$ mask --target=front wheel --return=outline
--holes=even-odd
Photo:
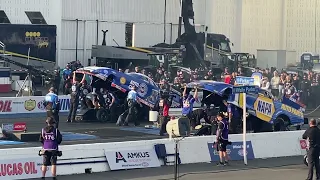
[[[110,121],[109,114],[110,113],[106,110],[104,109],[101,109],[97,110],[96,116],[97,120],[103,123]]]
[[[285,131],[286,130],[285,121],[283,118],[279,117],[274,121],[274,131]]]

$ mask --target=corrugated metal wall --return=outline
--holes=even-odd
[[[108,45],[116,45],[113,39],[121,46],[125,46],[125,26],[126,22],[135,23],[135,46],[140,47],[148,47],[164,41],[164,0],[63,0],[62,13],[62,33],[61,38],[63,42],[62,45],[60,66],[64,66],[68,62],[76,60],[76,38],[77,36],[76,19],[79,19],[78,26],[78,48],[77,59],[86,64],[87,63],[87,59],[91,57],[91,46],[97,43],[97,32],[98,34],[98,44],[102,44],[102,34],[101,30],[109,30],[106,40]],[[166,29],[166,43],[174,43],[177,37],[178,25],[178,19],[180,12],[180,0],[167,0]],[[204,5],[204,0],[195,0],[195,8],[198,8]],[[203,31],[205,26],[197,25],[197,31]],[[200,24],[204,21],[197,22],[197,19],[201,19],[203,15],[196,17],[196,24]],[[195,13],[203,13],[201,10],[197,12],[195,9]],[[97,30],[97,19],[99,25]]]

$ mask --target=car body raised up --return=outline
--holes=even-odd
[[[300,125],[304,124],[304,113],[305,107],[301,104],[294,101],[286,97],[281,100],[275,99],[271,93],[267,91],[263,90],[259,88],[259,93],[247,93],[246,100],[246,105],[247,111],[250,115],[254,116],[263,121],[273,124],[276,120],[280,118],[284,121],[287,121],[287,124],[294,125]],[[218,101],[225,100],[229,103],[233,104],[238,107],[242,109],[243,107],[243,94],[232,94],[233,85],[227,84],[222,82],[208,81],[199,81],[197,82],[190,83],[186,86],[189,88],[192,88],[196,86],[200,89],[204,91],[203,98],[210,96],[211,94],[215,94],[215,98],[209,99],[214,102],[218,96],[221,97]],[[218,106],[223,103],[220,102],[216,102],[212,103]]]
[[[78,69],[76,73],[86,74],[97,78],[107,82],[114,88],[124,93],[130,91],[132,85],[136,86],[137,90],[138,100],[142,103],[149,107],[153,108],[155,104],[158,100],[160,92],[159,86],[149,77],[139,73],[123,73],[113,69],[104,67],[89,66],[91,67],[86,67]],[[179,97],[174,97],[174,104],[180,104]]]

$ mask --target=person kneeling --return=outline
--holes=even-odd
[[[56,127],[55,129],[55,121],[52,117],[48,117],[46,121],[47,122],[47,126],[41,130],[40,141],[43,145],[42,146],[42,150],[38,153],[43,156],[42,177],[42,179],[45,179],[46,172],[47,170],[47,166],[52,166],[52,175],[54,180],[56,179],[56,169],[57,157],[62,155],[61,152],[58,147],[59,145],[62,141],[62,136],[60,132]]]

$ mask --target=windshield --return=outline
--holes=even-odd
[[[228,42],[221,42],[220,45],[220,47],[222,51],[231,52],[230,46]]]

